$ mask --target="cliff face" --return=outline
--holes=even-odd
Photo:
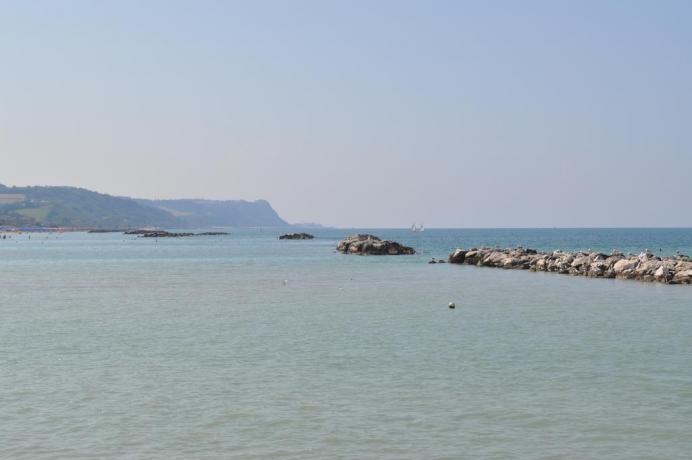
[[[268,202],[260,200],[254,202],[240,201],[178,200],[152,201],[113,196],[75,187],[7,187],[0,185],[0,225],[31,226],[48,226],[94,228],[112,228],[159,227],[166,228],[218,226],[284,226],[288,225],[272,208]]]

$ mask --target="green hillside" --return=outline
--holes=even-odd
[[[239,201],[183,200],[166,200],[162,201],[140,200],[103,194],[80,188],[70,187],[7,187],[0,184],[0,225],[9,226],[29,226],[125,229],[138,227],[183,228],[218,226],[288,226],[286,222],[280,218],[268,202],[261,200],[253,202]]]
[[[139,226],[175,226],[178,222],[174,216],[162,210],[142,206],[132,199],[116,197],[79,188],[69,187],[8,187],[0,186],[0,200],[3,196],[24,195],[24,200],[7,203],[8,200],[0,201],[0,224],[9,225],[34,225],[64,227],[127,228]]]

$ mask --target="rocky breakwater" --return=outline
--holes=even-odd
[[[402,245],[397,242],[386,240],[382,240],[374,235],[364,234],[350,236],[339,242],[337,246],[337,251],[346,254],[369,255],[406,255],[415,254],[415,249]]]
[[[313,235],[306,233],[289,233],[291,234],[286,234],[279,236],[280,241],[281,240],[302,240],[313,239],[314,237]]]
[[[124,232],[124,234],[129,235],[137,235],[141,237],[148,238],[175,238],[179,237],[202,236],[217,236],[228,235],[228,232],[207,232],[199,233],[181,232],[183,233],[170,232],[162,230],[132,230]]]
[[[457,249],[449,255],[449,263],[494,267],[509,269],[521,269],[602,278],[634,279],[634,280],[658,282],[669,284],[692,284],[692,261],[688,256],[680,255],[673,257],[659,257],[649,252],[644,252],[638,255],[625,255],[616,251],[609,255],[597,252],[568,252],[556,251],[549,253],[542,253],[535,250],[520,248],[511,249],[497,249],[489,248]]]

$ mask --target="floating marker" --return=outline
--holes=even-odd
[[[455,309],[455,304],[454,302],[450,302],[448,306],[449,306],[450,309]]]

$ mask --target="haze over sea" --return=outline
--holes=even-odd
[[[333,251],[338,240],[360,230],[318,229],[311,241],[278,241],[279,230],[237,230],[229,236],[151,239],[114,234],[22,234],[0,242],[0,458],[26,459],[71,458],[375,458],[544,458],[687,459],[692,449],[692,288],[680,286],[426,263],[430,257],[445,257],[455,247],[523,245],[537,249],[580,249],[692,253],[692,229],[557,229],[427,230],[421,234],[403,230],[370,231],[417,248],[416,256],[376,257],[344,256]]]

